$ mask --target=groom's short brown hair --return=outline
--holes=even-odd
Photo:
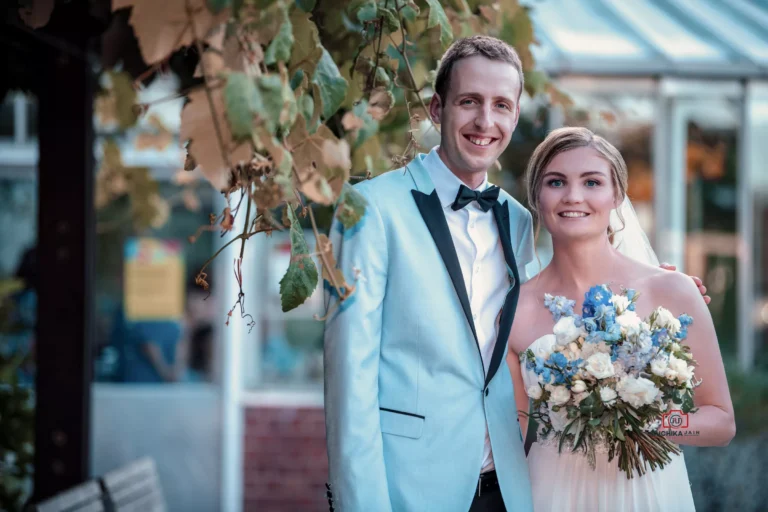
[[[444,103],[450,84],[450,77],[454,64],[460,60],[475,56],[482,56],[488,59],[508,63],[515,67],[520,79],[520,90],[518,94],[518,102],[524,86],[524,78],[521,60],[517,52],[512,46],[501,40],[493,37],[480,35],[457,39],[447,50],[443,56],[437,71],[433,89]]]

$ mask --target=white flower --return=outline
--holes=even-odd
[[[569,350],[573,353],[576,354],[576,353],[580,353],[581,350],[577,342],[571,342],[568,346]]]
[[[662,377],[664,377],[668,366],[666,359],[658,357],[651,361],[651,372],[655,375]]]
[[[670,355],[669,362],[669,368],[676,373],[676,377],[679,382],[684,382],[688,381],[693,378],[694,371],[694,367],[687,364],[687,361],[678,358],[673,355]]]
[[[597,379],[602,379],[610,377],[614,375],[614,369],[610,355],[601,352],[592,355],[587,359],[586,370]]]
[[[559,385],[557,386],[548,386],[547,388],[550,393],[549,403],[552,405],[563,405],[567,403],[571,397],[571,393],[565,386]]]
[[[672,336],[680,331],[681,327],[680,321],[668,310],[662,307],[658,307],[655,311],[656,315],[655,323],[657,327],[665,328]]]
[[[610,387],[602,386],[600,389],[600,397],[603,402],[610,408],[616,402],[614,402],[617,397],[616,391]]]
[[[564,406],[556,412],[550,409],[548,413],[550,421],[554,430],[560,432],[564,430],[567,425],[569,421],[567,415],[567,410]]]
[[[636,313],[637,312],[627,310],[622,314],[616,317],[616,323],[619,324],[623,332],[628,336],[632,336],[636,335],[640,332],[642,320]]]
[[[573,317],[563,317],[554,325],[553,332],[556,337],[558,345],[565,346],[579,338],[581,331],[576,325]]]
[[[614,375],[620,377],[624,376],[626,373],[624,366],[622,362],[617,360],[613,362],[613,365]]]
[[[653,403],[660,391],[651,380],[641,377],[637,378],[628,376],[621,379],[617,385],[618,393],[622,400],[637,408],[647,404]]]
[[[623,312],[629,307],[630,301],[626,296],[622,295],[613,295],[610,301],[613,305],[619,315]]]
[[[543,393],[541,386],[537,385],[533,385],[529,387],[528,387],[526,391],[528,396],[532,399],[536,400],[540,399]]]
[[[575,380],[571,386],[571,390],[575,393],[583,393],[587,388],[586,384],[581,380]]]
[[[678,377],[678,373],[673,369],[669,368],[667,368],[664,373],[664,377],[672,381],[676,381]]]

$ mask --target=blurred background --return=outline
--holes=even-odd
[[[33,77],[58,91],[31,93],[8,90],[0,106],[0,312],[0,481],[9,511],[13,495],[76,484],[83,471],[93,478],[145,456],[153,458],[169,511],[324,510],[327,468],[323,412],[322,323],[312,317],[323,312],[319,289],[304,305],[287,314],[281,312],[279,282],[290,261],[290,242],[285,231],[250,239],[243,265],[243,283],[252,319],[229,314],[239,289],[230,266],[240,246],[229,247],[208,268],[209,293],[195,285],[195,275],[223,242],[217,231],[197,231],[224,202],[204,181],[180,172],[185,156],[177,141],[182,98],[152,106],[135,126],[123,131],[109,100],[93,91],[120,86],[117,75],[102,72],[93,86],[84,76],[57,83],[60,59],[93,57],[74,47],[47,63],[51,71]],[[768,468],[768,52],[768,2],[761,0],[544,0],[527,2],[538,44],[531,47],[537,66],[572,103],[555,105],[547,95],[523,95],[520,124],[492,179],[525,204],[522,174],[531,152],[552,128],[585,125],[618,146],[629,166],[630,198],[660,258],[705,281],[736,412],[738,437],[726,448],[684,448],[698,511],[766,510],[768,498],[764,477]],[[191,74],[184,57],[138,92],[140,103],[172,95],[187,85]],[[62,44],[18,28],[2,36],[2,51],[53,44]],[[80,143],[94,146],[93,177],[81,181],[62,178],[58,172],[87,167]],[[69,384],[46,402],[36,388],[61,378],[61,371],[71,372]],[[438,134],[425,128],[420,142],[425,151],[438,143]],[[544,231],[537,252],[544,266],[552,251]],[[117,42],[114,49],[127,69],[134,56]],[[43,356],[36,341],[43,335],[50,346]],[[120,165],[111,162],[111,147],[119,148]],[[55,426],[41,433],[35,421]],[[91,136],[78,137],[88,122]],[[330,214],[319,217],[326,231]]]

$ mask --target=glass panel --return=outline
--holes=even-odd
[[[685,272],[702,277],[712,298],[709,308],[713,318],[722,352],[729,356],[735,354],[737,330],[737,282],[739,241],[737,227],[737,138],[739,126],[739,110],[737,102],[708,99],[700,104],[692,105],[688,108],[686,162],[687,210],[686,214],[687,234],[685,245]]]
[[[716,41],[702,39],[661,8],[646,0],[636,0],[632,2],[627,2],[623,0],[607,0],[616,11],[627,22],[668,56],[675,60],[725,60],[726,56],[723,50]]]
[[[597,9],[593,3],[578,3],[567,1],[548,1],[534,3],[531,13],[536,27],[541,29],[563,53],[582,56],[601,57],[619,57],[626,59],[649,58],[651,54],[644,43],[619,28],[611,19],[608,11]]]
[[[37,206],[37,180],[35,150],[24,152],[30,157],[26,162],[9,154],[23,148],[11,140],[7,142],[12,151],[0,151],[0,254],[0,417],[0,510],[20,510],[31,491],[33,474],[35,386],[35,334],[37,314],[37,287],[36,246],[38,237]],[[14,137],[14,93],[6,94],[0,114],[0,137]]]

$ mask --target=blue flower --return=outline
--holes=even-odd
[[[605,305],[610,305],[610,301],[612,294],[606,285],[600,285],[591,288],[585,295],[585,299],[582,312],[584,317],[594,317],[597,307],[602,304]]]
[[[574,316],[573,308],[575,305],[575,301],[569,300],[563,296],[552,296],[546,293],[544,302],[544,306],[547,307],[553,316],[554,321],[556,322],[565,316]]]
[[[596,321],[592,318],[585,318],[583,321],[583,325],[588,333],[592,333],[598,329]]]
[[[683,328],[687,328],[688,326],[692,325],[693,321],[692,317],[686,314],[683,314],[679,316],[678,320],[680,321],[681,325]]]
[[[654,347],[658,347],[669,338],[667,329],[660,329],[653,332],[651,336],[652,338],[652,342]]]
[[[594,317],[597,322],[602,322],[606,329],[607,328],[613,325],[615,321],[615,309],[612,304],[601,304],[596,308]]]
[[[602,336],[603,340],[609,343],[615,343],[621,339],[621,329],[619,325],[614,323],[608,327],[605,331],[602,331]]]
[[[568,361],[564,354],[558,352],[551,355],[550,358],[551,364],[552,364],[558,367],[563,368],[568,365]]]

